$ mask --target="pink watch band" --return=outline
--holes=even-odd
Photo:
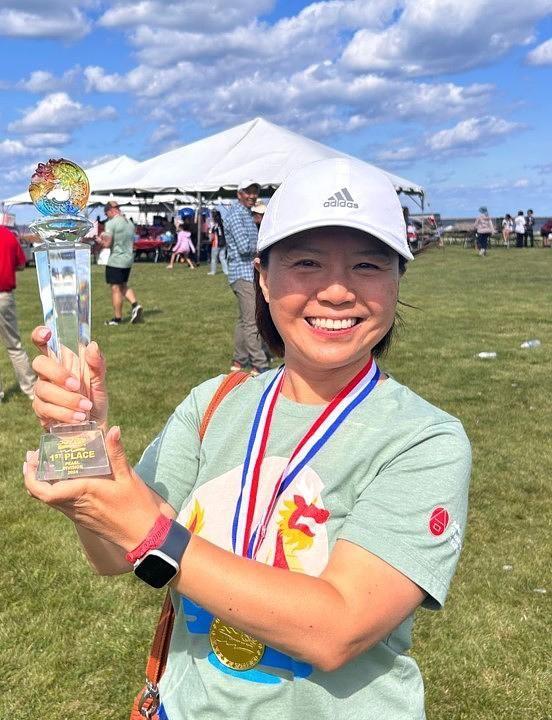
[[[152,527],[142,542],[134,549],[126,554],[125,558],[132,566],[138,560],[142,558],[146,553],[161,546],[165,540],[171,526],[172,520],[162,514],[160,514]]]

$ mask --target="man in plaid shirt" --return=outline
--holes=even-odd
[[[254,222],[251,211],[257,200],[260,189],[259,184],[249,179],[245,179],[238,186],[237,194],[238,202],[233,205],[224,220],[224,229],[227,246],[228,277],[230,285],[237,299],[239,308],[239,317],[235,331],[235,345],[233,361],[231,367],[232,372],[251,365],[251,374],[256,375],[268,369],[267,358],[255,322],[255,299],[253,262],[256,252],[258,229]]]

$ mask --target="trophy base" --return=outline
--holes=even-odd
[[[49,433],[42,435],[40,443],[37,478],[44,481],[61,480],[73,478],[110,475],[111,471],[104,440],[103,432],[97,427],[95,422],[90,422],[71,425],[58,425],[51,427]]]

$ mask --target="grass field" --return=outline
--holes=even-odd
[[[473,444],[474,458],[469,524],[465,547],[446,607],[442,612],[418,611],[414,650],[425,677],[428,720],[542,720],[552,717],[551,554],[552,401],[552,320],[551,316],[552,250],[496,250],[483,259],[468,249],[430,250],[411,264],[402,285],[401,298],[420,309],[403,309],[405,325],[383,367],[432,402],[461,418]],[[105,580],[92,575],[81,554],[68,520],[31,500],[22,489],[21,466],[26,449],[36,447],[40,433],[26,398],[17,391],[6,353],[0,347],[0,369],[7,393],[0,407],[0,489],[2,545],[0,560],[0,667],[2,671],[1,720],[126,720],[132,696],[140,685],[160,597],[130,577]],[[103,320],[111,314],[101,268],[93,268],[93,331],[108,359],[112,422],[120,424],[128,454],[134,462],[179,401],[197,382],[228,369],[236,304],[224,276],[206,277],[207,267],[194,271],[137,263],[131,280],[146,311],[143,325],[104,328]],[[33,269],[20,275],[17,297],[22,334],[25,338],[41,318]],[[539,337],[541,349],[520,350],[522,340]],[[485,349],[499,353],[495,361],[478,360],[475,355]]]

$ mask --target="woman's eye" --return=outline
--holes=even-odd
[[[358,263],[355,267],[355,268],[373,270],[373,269],[378,270],[380,269],[379,265],[372,263],[366,262],[362,262],[364,263]]]
[[[303,267],[314,267],[315,265],[315,261],[308,259],[304,258],[306,259],[301,259],[296,262],[294,266]]]

